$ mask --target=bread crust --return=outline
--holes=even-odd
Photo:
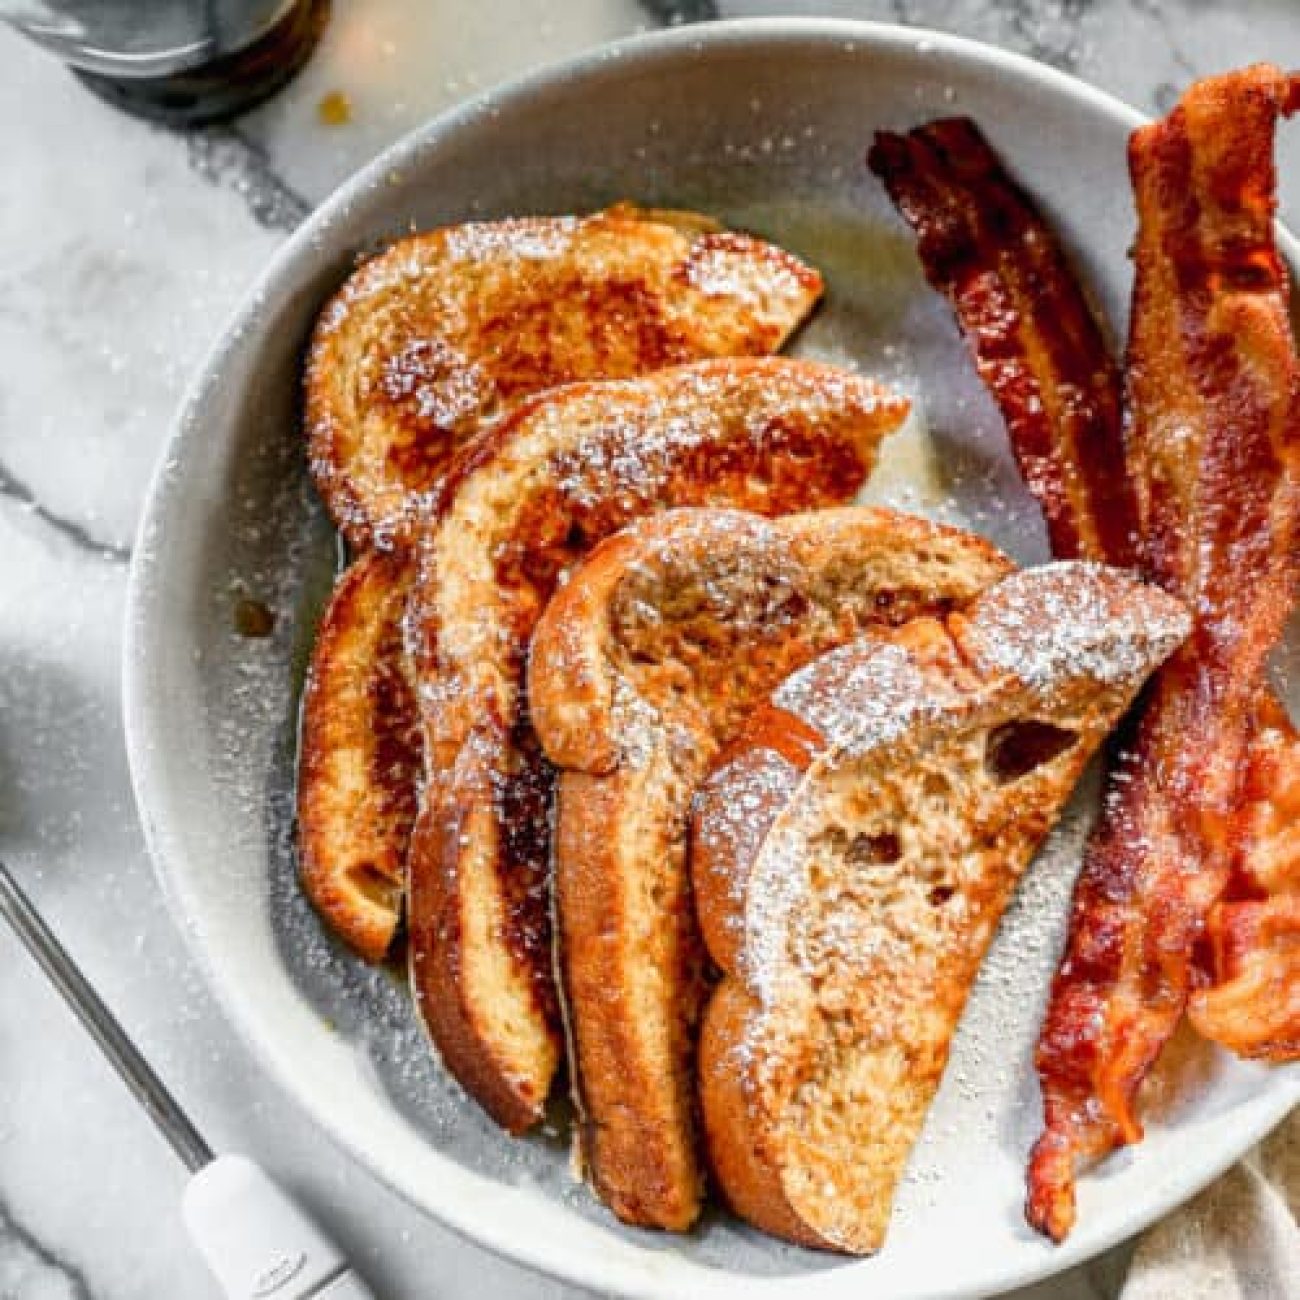
[[[711,955],[724,974],[706,1013],[699,1051],[700,1100],[711,1166],[728,1202],[748,1222],[793,1242],[851,1253],[870,1253],[883,1242],[896,1184],[943,1072],[953,1033],[982,958],[1015,884],[1058,815],[1086,762],[1145,680],[1187,633],[1187,617],[1178,602],[1123,572],[1075,563],[1018,573],[945,622],[923,620],[891,636],[866,638],[811,663],[757,712],[697,799],[692,831],[696,899]],[[805,735],[798,751],[775,755],[771,743],[793,729]],[[947,779],[940,816],[929,806],[924,783]],[[763,762],[781,774],[769,782]]]
[[[406,849],[415,817],[421,750],[415,703],[406,675],[400,623],[412,577],[411,566],[402,556],[371,552],[357,561],[339,579],[319,628],[304,694],[297,775],[298,853],[303,890],[333,931],[367,961],[380,962],[391,949],[398,926]]]
[[[399,239],[354,272],[321,312],[309,346],[304,383],[305,420],[312,477],[338,526],[354,548],[411,544],[455,453],[524,397],[562,383],[601,377],[627,377],[703,357],[775,353],[811,310],[823,291],[819,274],[797,258],[762,240],[719,229],[698,214],[647,212],[624,203],[587,217],[528,217],[452,226]]]
[[[409,623],[425,730],[428,782],[409,862],[408,910],[413,986],[422,1018],[453,1072],[499,1121],[516,1132],[539,1116],[561,1055],[561,1033],[552,970],[547,890],[550,777],[533,733],[523,688],[525,658],[535,621],[567,569],[597,541],[649,511],[682,503],[733,502],[774,513],[850,499],[866,479],[879,439],[901,422],[908,405],[869,380],[828,366],[773,358],[703,362],[628,381],[567,386],[526,404],[452,472],[437,524],[424,545]],[[457,820],[461,834],[450,838],[435,829]]]
[[[626,1115],[626,1122],[612,1127],[601,1122],[604,1079],[619,1075],[628,1093],[651,1097],[657,1090],[659,1071],[645,1055],[634,1016],[611,1016],[604,1033],[592,1034],[586,1019],[570,1014],[569,1027],[583,1071],[573,1073],[579,1158],[598,1193],[625,1221],[680,1231],[686,1230],[696,1218],[702,1189],[698,1166],[687,1148],[673,1149],[647,1161],[647,1149],[663,1150],[657,1134],[664,1118],[651,1109]],[[572,772],[565,775],[564,804],[557,820],[556,859],[561,862],[579,860],[592,866],[580,876],[567,875],[557,905],[561,927],[591,936],[583,963],[563,962],[561,970],[562,1001],[567,1009],[627,998],[625,969],[618,946],[601,940],[626,901],[608,884],[616,878],[620,855],[610,833],[628,820],[624,791],[608,780]],[[671,977],[693,988],[702,979],[701,954],[690,923],[688,898],[661,899],[661,906],[676,923],[674,941],[680,964]]]
[[[850,507],[770,520],[724,510],[677,510],[643,520],[597,548],[548,605],[532,643],[529,688],[534,723],[548,757],[560,766],[554,888],[559,958],[582,1115],[583,1154],[594,1189],[621,1219],[643,1225],[682,1230],[698,1215],[704,1189],[695,1118],[694,1039],[705,990],[703,957],[686,870],[686,837],[691,795],[721,747],[782,676],[808,659],[875,626],[965,604],[1009,569],[1009,562],[981,538],[889,511]]]

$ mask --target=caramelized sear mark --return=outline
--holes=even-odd
[[[400,925],[403,862],[416,810],[417,777],[423,756],[415,700],[405,673],[401,618],[410,582],[408,563],[402,556],[372,551],[356,559],[339,579],[319,628],[304,699],[300,733],[297,809],[300,868],[305,892],[332,930],[369,961],[380,962],[389,951]]]

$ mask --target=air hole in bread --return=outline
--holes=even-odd
[[[1079,740],[1075,732],[1036,720],[1027,719],[1007,723],[990,732],[986,743],[985,767],[999,783],[1008,783],[1020,779],[1063,754]]]
[[[847,859],[851,865],[887,865],[895,863],[901,858],[902,847],[898,836],[892,832],[880,832],[875,834],[859,833],[853,837],[847,848]]]
[[[399,904],[398,886],[375,865],[369,862],[362,862],[352,867],[348,873],[348,879],[357,892],[370,901],[386,909],[392,910]]]

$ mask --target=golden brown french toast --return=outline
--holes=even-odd
[[[305,377],[305,416],[313,478],[340,529],[354,548],[410,542],[455,452],[521,397],[567,381],[625,377],[707,357],[774,353],[811,310],[823,290],[819,275],[799,259],[762,240],[716,228],[696,214],[644,212],[625,204],[587,217],[528,217],[447,227],[399,240],[354,272],[320,315],[310,346]]]
[[[414,697],[407,680],[400,625],[411,580],[410,563],[400,554],[370,551],[350,566],[338,581],[317,634],[303,703],[298,772],[298,839],[300,871],[305,892],[332,929],[366,959],[379,962],[389,951],[398,925],[406,849],[415,815],[421,748]]]
[[[311,461],[318,487],[353,546],[403,547],[458,448],[527,396],[567,381],[634,376],[675,361],[777,350],[821,296],[817,273],[781,250],[750,237],[725,232],[702,214],[637,209],[626,204],[587,218],[537,218],[454,227],[401,241],[356,272],[323,311],[309,355],[305,392]],[[310,670],[312,710],[304,728],[298,775],[304,888],[335,932],[369,960],[383,957],[399,922],[402,883],[391,873],[404,859],[416,797],[411,757],[359,762],[377,749],[369,736],[419,735],[408,695],[392,686],[405,674],[396,628],[405,594],[406,566],[374,561],[361,573],[340,578]],[[354,651],[370,646],[369,670]]]
[[[908,405],[870,380],[833,367],[775,358],[702,362],[630,380],[568,386],[529,402],[452,470],[438,520],[423,546],[410,623],[425,731],[428,780],[410,852],[408,911],[412,983],[421,1014],[448,1067],[501,1125],[519,1132],[538,1120],[562,1053],[553,980],[547,893],[551,776],[532,733],[523,688],[525,658],[535,621],[566,572],[596,542],[648,512],[675,505],[730,503],[773,514],[852,499],[870,471],[878,441],[901,422]]]
[[[871,630],[962,607],[1011,569],[1010,562],[981,538],[887,510],[851,507],[768,520],[732,510],[681,510],[650,517],[601,545],[553,598],[534,637],[529,682],[533,721],[547,755],[561,770],[553,857],[558,963],[573,1055],[581,1153],[598,1195],[628,1222],[681,1230],[697,1217],[704,1188],[695,1120],[694,1038],[704,991],[704,959],[691,904],[687,867],[687,832],[691,797],[717,754],[781,680],[812,657]]]
[[[886,1233],[894,1192],[946,1065],[950,1044],[977,971],[1016,883],[1055,821],[1089,758],[1147,678],[1186,635],[1190,622],[1178,601],[1122,571],[1072,561],[1016,573],[961,612],[905,625],[897,635],[856,640],[814,661],[785,681],[748,725],[696,800],[692,840],[695,898],[708,951],[724,974],[705,1011],[699,1054],[701,1107],[711,1167],[732,1207],[755,1226],[802,1244],[859,1254],[878,1250]]]

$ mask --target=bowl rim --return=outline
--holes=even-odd
[[[516,107],[563,83],[591,78],[612,67],[654,69],[687,56],[750,48],[787,49],[854,45],[893,51],[922,52],[1011,74],[1041,91],[1083,103],[1130,131],[1150,119],[1115,96],[1035,59],[987,43],[922,27],[838,18],[762,17],[691,24],[634,35],[529,71],[446,110],[398,139],[332,191],[278,248],[226,320],[185,391],[149,482],[135,541],[126,590],[122,669],[123,724],[131,780],[146,849],[170,912],[225,1016],[284,1093],[334,1143],[409,1203],[475,1243],[507,1259],[576,1285],[646,1300],[678,1300],[684,1293],[721,1295],[740,1275],[697,1263],[687,1279],[678,1272],[567,1249],[566,1243],[520,1232],[518,1223],[483,1216],[468,1196],[464,1209],[455,1194],[456,1182],[485,1177],[430,1149],[446,1168],[447,1188],[436,1209],[312,1094],[303,1090],[288,1058],[251,1018],[197,925],[186,873],[169,865],[184,860],[183,835],[155,813],[155,791],[165,779],[154,730],[161,724],[148,631],[159,603],[162,551],[148,542],[156,533],[187,442],[198,425],[207,384],[241,351],[243,326],[260,315],[279,281],[335,221],[394,171],[487,114]],[[1211,1183],[1287,1116],[1300,1099],[1300,1072],[1287,1072],[1271,1094],[1255,1104],[1240,1139],[1163,1182],[1137,1212],[1093,1231],[1082,1224],[1065,1243],[970,1285],[962,1282],[931,1294],[931,1300],[960,1300],[1004,1292],[1065,1272],[1141,1231]],[[810,1294],[840,1293],[820,1278],[854,1275],[853,1262],[820,1274],[744,1275],[742,1285],[776,1296],[796,1287]],[[1300,244],[1279,227],[1280,248],[1291,267],[1300,267]]]

